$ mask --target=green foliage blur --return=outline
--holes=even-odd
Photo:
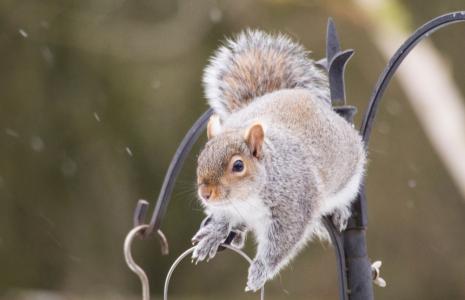
[[[309,1],[299,0],[239,1],[103,0],[59,1],[55,0],[25,1],[4,0],[0,4],[0,299],[140,299],[140,284],[124,263],[122,248],[124,237],[131,228],[133,210],[138,199],[148,199],[152,208],[171,158],[183,136],[200,114],[207,109],[201,85],[202,70],[212,53],[224,38],[248,27],[288,33],[309,48],[317,60],[324,56],[326,19],[331,15],[335,20],[344,48],[354,48],[356,52],[347,69],[347,90],[349,102],[360,109],[355,121],[359,124],[372,89],[386,62],[369,39],[364,20],[357,9],[348,1]],[[383,259],[382,274],[389,284],[385,289],[375,288],[376,299],[465,299],[465,203],[425,136],[400,88],[393,82],[386,95],[377,119],[370,150],[370,163],[367,175],[369,210],[368,248],[372,259]],[[195,192],[195,162],[204,137],[194,149],[182,171],[162,226],[172,248],[169,256],[161,256],[157,239],[134,242],[134,258],[148,272],[154,299],[160,299],[167,270],[176,257],[186,249],[203,216]],[[188,260],[175,272],[171,287],[172,299],[257,299],[258,295],[244,294],[247,264],[231,253],[223,252],[212,261],[195,266]],[[312,243],[280,276],[267,286],[267,299],[337,299],[337,285],[334,255],[331,246],[317,242]],[[464,25],[456,25],[431,38],[449,63],[457,83],[465,96]],[[402,1],[413,28],[442,13],[463,8],[463,2],[456,0],[429,1]],[[249,239],[247,252],[254,255],[253,239]]]

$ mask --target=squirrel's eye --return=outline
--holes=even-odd
[[[235,172],[242,172],[244,169],[244,164],[242,160],[236,160],[233,164],[232,171]]]

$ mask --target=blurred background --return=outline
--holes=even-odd
[[[401,32],[409,33],[428,20],[443,13],[464,8],[463,0],[377,2],[380,6],[371,8],[361,1],[312,1],[296,0],[240,1],[104,0],[58,1],[54,0],[32,1],[3,0],[0,4],[0,299],[140,299],[141,292],[139,280],[125,265],[122,251],[123,239],[132,226],[132,213],[138,199],[148,199],[152,209],[167,167],[180,141],[191,125],[207,108],[201,85],[202,70],[210,56],[224,38],[248,27],[288,33],[311,50],[315,59],[324,58],[326,21],[330,15],[334,18],[344,48],[357,50],[346,71],[348,101],[360,109],[355,121],[358,127],[373,88],[390,55],[401,44],[389,38]],[[465,299],[465,183],[460,176],[465,157],[443,154],[453,143],[438,142],[437,137],[455,133],[454,141],[465,139],[465,127],[458,121],[453,129],[433,134],[427,126],[447,129],[453,118],[419,118],[414,95],[406,86],[420,91],[429,84],[414,76],[394,77],[379,111],[370,145],[370,162],[366,179],[369,213],[368,247],[371,258],[383,260],[382,275],[389,284],[385,289],[375,288],[376,299]],[[134,241],[134,258],[149,274],[153,299],[161,299],[164,278],[171,263],[186,249],[203,216],[195,195],[195,160],[206,138],[202,138],[189,156],[178,181],[162,227],[170,243],[170,256],[161,256],[158,240]],[[171,299],[257,299],[258,295],[244,294],[248,266],[240,257],[226,251],[207,264],[192,265],[188,259],[176,270],[171,285]],[[331,246],[315,241],[280,276],[267,285],[267,299],[338,299],[335,258]],[[465,28],[463,24],[449,27],[432,36],[429,45],[441,58],[439,67],[431,66],[426,59],[413,71],[438,80],[445,77],[458,94],[452,113],[459,116],[465,102],[461,96],[465,94]],[[441,102],[450,99],[440,92],[427,111],[441,111]],[[249,239],[247,253],[254,254],[253,242]],[[387,49],[382,42],[388,41],[393,50]]]

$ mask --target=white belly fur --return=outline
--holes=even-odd
[[[271,213],[269,209],[258,196],[252,196],[246,199],[233,199],[224,205],[210,205],[208,208],[212,213],[219,216],[223,216],[230,220],[232,225],[245,224],[248,229],[252,231],[255,235],[258,243],[260,243],[260,240],[266,238],[266,234],[265,231],[271,219]]]
[[[363,176],[364,171],[363,164],[360,164],[357,169],[357,171],[353,177],[349,180],[345,187],[340,190],[336,193],[325,197],[324,198],[320,211],[321,216],[330,214],[336,209],[341,209],[348,208],[357,195],[358,193]]]

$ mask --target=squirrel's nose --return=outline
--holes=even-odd
[[[205,185],[201,185],[199,188],[199,193],[201,197],[205,200],[209,200],[209,197],[210,199],[212,193],[211,188],[210,188]]]

